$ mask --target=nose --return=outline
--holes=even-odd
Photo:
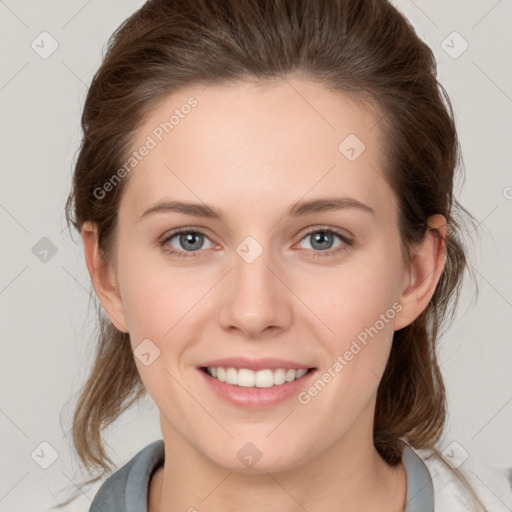
[[[250,244],[245,246],[241,244],[233,258],[233,267],[224,283],[220,309],[220,322],[223,329],[237,331],[249,340],[264,339],[288,328],[292,319],[292,302],[293,294],[287,286],[286,273],[279,264],[272,256],[270,250],[263,250],[253,261],[252,258],[262,250],[256,248]],[[244,252],[248,246],[249,250]]]

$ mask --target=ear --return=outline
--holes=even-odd
[[[432,297],[445,265],[445,254],[446,220],[444,216],[437,214],[430,217],[427,221],[429,227],[423,240],[418,244],[411,247],[411,258],[410,267],[405,275],[403,290],[399,301],[402,308],[395,318],[395,330],[398,330],[412,323],[426,308]]]
[[[105,260],[98,243],[98,235],[96,223],[85,221],[81,230],[81,236],[83,241],[86,264],[97,295],[104,309],[112,322],[117,329],[122,332],[128,332],[124,310],[121,298],[116,282],[116,276],[111,264]]]

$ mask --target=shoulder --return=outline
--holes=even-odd
[[[131,512],[131,510],[146,511],[148,486],[151,473],[163,459],[164,453],[164,447],[163,440],[157,440],[150,444],[140,451],[125,464],[106,479],[98,490],[91,504],[88,512]]]
[[[476,510],[474,500],[469,490],[457,476],[456,473],[463,476],[468,482],[478,497],[487,508],[487,512],[510,512],[512,508],[512,467],[494,467],[480,460],[470,457],[463,461],[450,461],[449,457],[441,458],[433,450],[412,449],[422,459],[430,473],[434,489],[435,510],[455,512]]]

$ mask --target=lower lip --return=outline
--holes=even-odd
[[[204,380],[217,395],[230,403],[242,408],[264,408],[273,406],[285,401],[296,395],[308,385],[317,370],[311,370],[304,376],[291,382],[266,388],[248,387],[243,387],[222,382],[200,369],[198,370]]]

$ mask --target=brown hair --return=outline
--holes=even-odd
[[[104,59],[89,88],[82,116],[83,137],[76,163],[72,190],[66,204],[66,220],[80,231],[85,220],[93,221],[98,228],[100,246],[107,262],[115,259],[115,233],[118,205],[128,178],[122,180],[100,200],[94,192],[115,175],[129,155],[134,137],[146,116],[168,95],[192,85],[255,80],[269,80],[294,75],[352,95],[376,107],[380,117],[378,125],[385,137],[387,162],[386,177],[399,199],[399,226],[406,262],[409,245],[425,237],[428,216],[438,213],[447,217],[446,264],[432,299],[425,311],[410,325],[394,333],[390,357],[378,389],[374,426],[374,445],[389,465],[397,465],[401,459],[400,437],[416,448],[429,448],[441,456],[435,446],[443,432],[446,416],[446,394],[435,350],[442,326],[453,312],[467,264],[461,237],[461,215],[472,218],[453,198],[454,177],[461,158],[451,103],[444,88],[438,83],[435,58],[430,48],[418,37],[410,23],[386,0],[151,0],[121,24],[110,39]],[[102,477],[112,463],[104,451],[100,432],[146,393],[134,361],[128,334],[118,331],[98,305],[99,333],[95,361],[77,402],[72,425],[73,443],[85,468],[101,468],[105,471],[91,482]]]

